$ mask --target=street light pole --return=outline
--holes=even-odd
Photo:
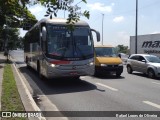
[[[135,28],[135,54],[137,54],[137,38],[138,26],[138,0],[136,0],[136,21],[135,25],[136,23]]]
[[[102,12],[102,46],[103,44],[103,24],[104,18],[104,14]]]
[[[64,11],[64,19],[65,17],[65,9]]]
[[[5,14],[5,19],[6,29],[5,27],[6,31],[6,36],[5,40],[6,38],[5,43],[5,49],[7,49],[8,45],[8,24],[7,20],[8,20],[7,16]]]

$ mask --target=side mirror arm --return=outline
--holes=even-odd
[[[96,33],[97,41],[98,43],[100,40],[100,33],[97,31],[93,29],[91,29],[91,33],[92,31]]]

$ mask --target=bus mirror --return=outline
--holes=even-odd
[[[42,40],[45,41],[46,41],[46,27],[42,27]]]
[[[97,31],[96,30],[97,42],[100,42],[100,33]]]
[[[119,52],[118,57],[121,58],[121,54]]]
[[[97,42],[101,41],[100,40],[100,33],[97,31],[93,29],[90,30],[96,33]]]

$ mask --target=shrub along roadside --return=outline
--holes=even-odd
[[[20,98],[16,84],[16,83],[13,73],[11,66],[11,62],[8,62],[5,64],[3,76],[2,89],[1,104],[1,111],[25,111],[24,107]],[[2,120],[25,120],[28,118],[20,118],[16,117],[18,118],[2,118]]]

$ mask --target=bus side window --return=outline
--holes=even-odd
[[[44,51],[46,51],[46,42],[44,40],[43,42],[41,38],[41,43],[42,51],[46,52]]]
[[[41,46],[43,52],[46,52],[46,41],[43,40],[43,36],[42,35],[43,35],[42,30],[41,28]],[[43,29],[43,26],[42,27]]]

